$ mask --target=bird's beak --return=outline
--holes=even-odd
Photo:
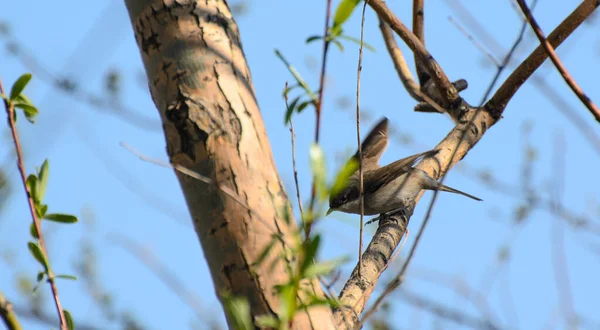
[[[335,210],[330,208],[329,208],[327,212],[326,211],[326,216],[327,216]]]

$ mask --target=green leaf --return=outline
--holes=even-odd
[[[300,85],[296,84],[289,86],[283,90],[282,96],[285,98],[288,96],[289,92],[296,88],[301,87]]]
[[[291,121],[290,120],[295,108],[296,108],[296,104],[299,102],[300,98],[300,96],[292,100],[292,102],[288,105],[285,117],[285,122],[283,123],[287,124]]]
[[[309,154],[312,172],[317,186],[318,195],[320,199],[327,198],[328,193],[326,185],[326,165],[323,151],[319,145],[313,143],[310,148]]]
[[[280,308],[278,313],[280,320],[280,322],[285,323],[293,319],[296,310],[297,304],[296,298],[297,294],[295,285],[294,286],[292,283],[279,287]]]
[[[276,49],[275,52],[276,56],[285,64],[288,69],[288,70],[293,76],[297,82],[306,92],[311,99],[315,102],[317,102],[317,98],[316,96],[311,90],[308,85],[298,72],[285,58],[281,53],[280,51]]]
[[[312,43],[310,42],[316,41],[322,39],[323,39],[323,37],[319,35],[314,35],[309,37],[308,37],[305,42],[307,44]]]
[[[40,203],[43,198],[44,198],[48,181],[49,173],[49,163],[47,158],[43,163],[38,173],[38,181],[39,179],[38,188],[38,192],[40,199]]]
[[[11,89],[10,98],[11,100],[15,100],[16,97],[20,95],[30,80],[31,80],[32,76],[30,73],[26,73],[19,77],[15,83],[13,85]]]
[[[35,204],[40,204],[39,194],[38,183],[38,179],[36,175],[35,174],[31,174],[27,177],[26,184],[30,193],[30,195],[33,200]]]
[[[272,315],[266,314],[264,315],[260,315],[255,318],[256,320],[255,322],[258,327],[262,329],[267,328],[275,329],[279,329],[280,327],[280,322],[279,320],[276,316]]]
[[[331,189],[330,194],[334,196],[338,194],[347,186],[349,177],[356,172],[359,168],[359,160],[354,157],[350,159],[338,173]]]
[[[40,271],[39,273],[38,271],[37,277],[37,281],[38,283],[44,280],[44,278],[46,274],[44,272]]]
[[[73,330],[75,329],[75,325],[72,317],[69,311],[65,309],[63,309],[63,312],[65,319],[67,327],[69,330]]]
[[[297,112],[300,113],[310,104],[316,104],[312,101],[305,101],[301,103],[298,107]]]
[[[73,275],[63,274],[59,275],[55,275],[55,279],[56,278],[71,280],[77,280],[77,277]]]
[[[349,18],[356,7],[361,0],[342,0],[338,6],[335,13],[334,18],[333,25],[331,29],[331,34],[334,36],[340,35],[342,31],[342,24]]]
[[[233,329],[240,330],[254,330],[254,326],[252,322],[250,310],[250,306],[246,298],[229,296],[230,295],[222,295],[223,297],[224,305],[226,313],[228,314],[233,323]]]
[[[310,239],[307,245],[303,245],[304,249],[304,254],[302,264],[300,267],[300,273],[304,275],[307,268],[312,264],[316,256],[318,249],[320,245],[320,235],[316,234],[314,238]]]
[[[34,222],[31,222],[30,227],[30,235],[35,239],[39,239],[39,236]]]
[[[24,94],[20,94],[13,100],[14,102],[20,104],[24,104],[33,106],[33,104],[29,98],[25,95]]]
[[[36,215],[37,213],[38,218],[43,218],[45,215],[47,211],[48,207],[46,204],[37,204],[35,205],[36,211]]]
[[[359,45],[360,47],[360,40],[361,39],[346,35],[341,35],[336,38],[344,39],[355,43]],[[364,47],[372,52],[376,52],[375,48],[363,40],[363,45]]]
[[[43,253],[38,243],[28,242],[28,247],[33,257],[43,266],[45,271],[48,272],[49,266],[47,259]]]
[[[344,51],[344,48],[342,44],[339,40],[333,39],[330,41],[332,42],[337,46],[341,53],[342,52]]]
[[[44,219],[56,222],[63,223],[74,223],[78,222],[78,220],[76,216],[71,215],[67,214],[54,213],[50,214],[45,214]]]
[[[18,103],[14,105],[16,106],[14,107],[19,108],[23,110],[27,120],[31,123],[35,123],[36,116],[39,114],[39,111],[35,106],[23,103]]]
[[[305,278],[312,278],[326,275],[330,273],[350,259],[346,257],[324,262],[314,263],[308,266],[303,274]]]

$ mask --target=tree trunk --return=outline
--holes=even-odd
[[[286,222],[285,215],[290,213],[289,203],[276,169],[241,44],[238,28],[226,3],[221,0],[196,1],[186,0],[125,0],[145,68],[153,100],[160,114],[167,144],[167,151],[172,163],[182,166],[214,180],[216,184],[210,185],[186,175],[176,172],[212,275],[215,290],[222,303],[221,292],[249,298],[252,316],[277,312],[278,299],[274,286],[285,282],[289,278],[282,261],[271,271],[269,259],[283,254],[283,246],[277,245],[271,252],[267,260],[258,267],[252,266],[275,233],[288,239],[298,231],[292,216]],[[303,312],[294,319],[294,329],[311,329],[311,323],[315,329],[332,329],[332,314],[328,307],[310,308],[310,318]],[[321,286],[312,282],[316,294],[322,296]],[[236,198],[229,196],[226,191],[231,192]]]

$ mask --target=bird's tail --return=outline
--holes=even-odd
[[[482,201],[483,200],[479,198],[461,191],[444,185],[443,184],[439,184],[439,190],[442,191],[450,192],[462,195],[478,201]]]

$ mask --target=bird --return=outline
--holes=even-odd
[[[366,137],[361,145],[363,175],[364,215],[373,215],[386,213],[403,208],[416,199],[421,190],[439,190],[462,195],[481,202],[482,199],[442,184],[428,175],[425,171],[413,167],[418,161],[424,158],[435,156],[440,150],[431,150],[409,156],[381,167],[378,162],[388,146],[388,119],[384,116],[373,128]],[[334,211],[339,211],[352,214],[360,214],[359,170],[358,169],[350,175],[344,188],[336,192],[332,192],[329,197],[329,208],[327,215]],[[348,161],[358,161],[359,157],[358,151]]]

